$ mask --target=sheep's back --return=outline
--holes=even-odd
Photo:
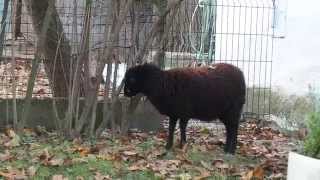
[[[245,84],[242,72],[237,68],[228,64],[217,64],[211,67],[187,68],[174,69],[166,71],[166,75],[165,79],[166,85],[163,93],[163,97],[159,97],[159,101],[161,101],[161,105],[156,106],[161,113],[171,116],[175,116],[181,118],[196,118],[208,121],[219,117],[228,111],[229,108],[236,103],[243,105],[245,96]]]

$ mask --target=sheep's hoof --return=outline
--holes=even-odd
[[[233,164],[236,160],[236,156],[234,154],[226,153],[224,156],[224,160],[229,163]]]

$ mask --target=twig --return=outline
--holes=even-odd
[[[11,68],[12,86],[13,102],[12,100],[13,110],[13,125],[14,129],[20,128],[18,126],[17,108],[16,93],[16,86],[15,72],[16,64],[15,55],[14,39],[12,39],[11,56]],[[16,6],[14,5],[11,13],[12,15],[15,14],[16,9],[15,8]],[[12,34],[14,34],[15,24],[13,21],[12,26]],[[16,4],[16,1],[15,2]]]
[[[154,39],[156,35],[156,34],[159,30],[159,28],[163,23],[161,22],[165,21],[166,17],[167,17],[168,13],[170,13],[172,9],[176,9],[181,3],[184,0],[178,0],[178,1],[169,5],[165,11],[160,17],[153,25],[150,32],[146,38],[144,42],[143,46],[135,57],[133,63],[135,65],[138,60],[142,60],[146,52],[146,50],[149,45]],[[96,135],[100,135],[105,127],[106,127],[107,123],[112,116],[112,110],[108,115],[108,116],[104,118],[102,122],[96,132]],[[133,112],[137,106],[139,101],[142,96],[141,95],[137,95],[134,99],[135,99],[134,103],[131,103],[130,111],[127,112]],[[122,79],[121,83],[117,90],[115,94],[115,97],[117,97],[118,97],[124,85],[124,79]],[[114,108],[115,106],[115,100],[116,98],[112,99],[112,103],[111,107]],[[170,25],[172,25],[171,22]]]
[[[82,32],[81,45],[79,51],[80,52],[80,56],[78,57],[76,62],[74,75],[72,83],[72,88],[71,93],[69,97],[68,110],[66,114],[66,121],[68,121],[68,127],[71,131],[72,125],[72,121],[73,117],[72,117],[74,110],[74,105],[76,104],[76,100],[79,95],[80,79],[81,66],[88,55],[88,51],[87,51],[89,44],[90,27],[91,7],[91,3],[87,3],[86,7],[85,20],[84,19],[85,24],[83,34]]]
[[[105,41],[107,42],[111,42],[112,44],[106,48],[105,49],[103,53],[102,57],[104,57],[102,64],[109,63],[107,62],[111,61],[112,52],[115,47],[115,43],[119,33],[124,23],[124,21],[126,17],[130,7],[132,6],[133,0],[128,0],[125,7],[123,12],[119,16],[118,20],[115,23],[114,21],[109,34],[107,29],[106,28],[105,35]],[[76,128],[76,131],[80,132],[86,122],[89,113],[98,93],[91,91],[86,98],[86,101],[84,109]],[[102,74],[103,70],[103,66],[98,66],[97,73],[98,74]],[[98,85],[101,80],[102,80],[102,76],[98,76],[98,79],[96,83],[96,87],[94,88],[98,89]]]

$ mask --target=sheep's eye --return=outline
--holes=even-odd
[[[134,84],[136,82],[135,78],[129,78],[129,82],[130,84]]]

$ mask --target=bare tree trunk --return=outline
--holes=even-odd
[[[71,48],[69,42],[65,36],[63,32],[63,28],[57,12],[56,8],[54,8],[52,14],[52,20],[49,25],[49,28],[46,34],[47,40],[43,48],[44,50],[43,54],[44,58],[45,69],[49,79],[51,85],[53,90],[53,95],[56,97],[67,97],[68,93],[68,88],[70,85],[71,75],[70,70],[72,70],[73,66],[71,63],[71,58],[70,54],[71,52]],[[27,0],[26,3],[29,15],[31,15],[34,28],[37,37],[39,37],[47,8],[49,0]],[[57,50],[58,50],[56,62],[54,60]],[[60,46],[58,43],[60,40]]]
[[[16,40],[17,38],[22,36],[21,27],[22,6],[22,0],[15,0],[17,1],[16,3],[16,7],[15,18],[14,16],[15,20],[15,23],[14,36]]]
[[[54,2],[52,1],[49,5],[46,12],[44,19],[43,27],[41,27],[40,37],[38,39],[35,57],[32,61],[32,67],[30,75],[28,82],[26,96],[22,114],[21,121],[19,125],[20,127],[18,128],[23,128],[26,122],[27,117],[28,117],[31,105],[31,102],[32,94],[38,69],[40,62],[40,54],[42,51],[42,46],[43,48],[46,41],[48,39],[44,37],[48,29],[50,21],[51,21],[51,14],[54,7]]]
[[[0,40],[0,62],[2,59],[2,57],[4,45],[5,34],[6,24],[6,20],[8,12],[9,0],[4,0],[3,9],[2,17],[1,22]]]
[[[156,42],[160,42],[162,43],[157,43],[157,49],[154,61],[155,61],[160,68],[163,69],[165,68],[165,46],[166,42],[164,41],[165,33],[165,29],[166,21],[161,21],[161,23],[159,26],[159,31],[156,38]],[[167,4],[167,2],[166,0],[162,0],[156,5],[157,7],[157,12],[159,17],[158,18],[165,12]]]

